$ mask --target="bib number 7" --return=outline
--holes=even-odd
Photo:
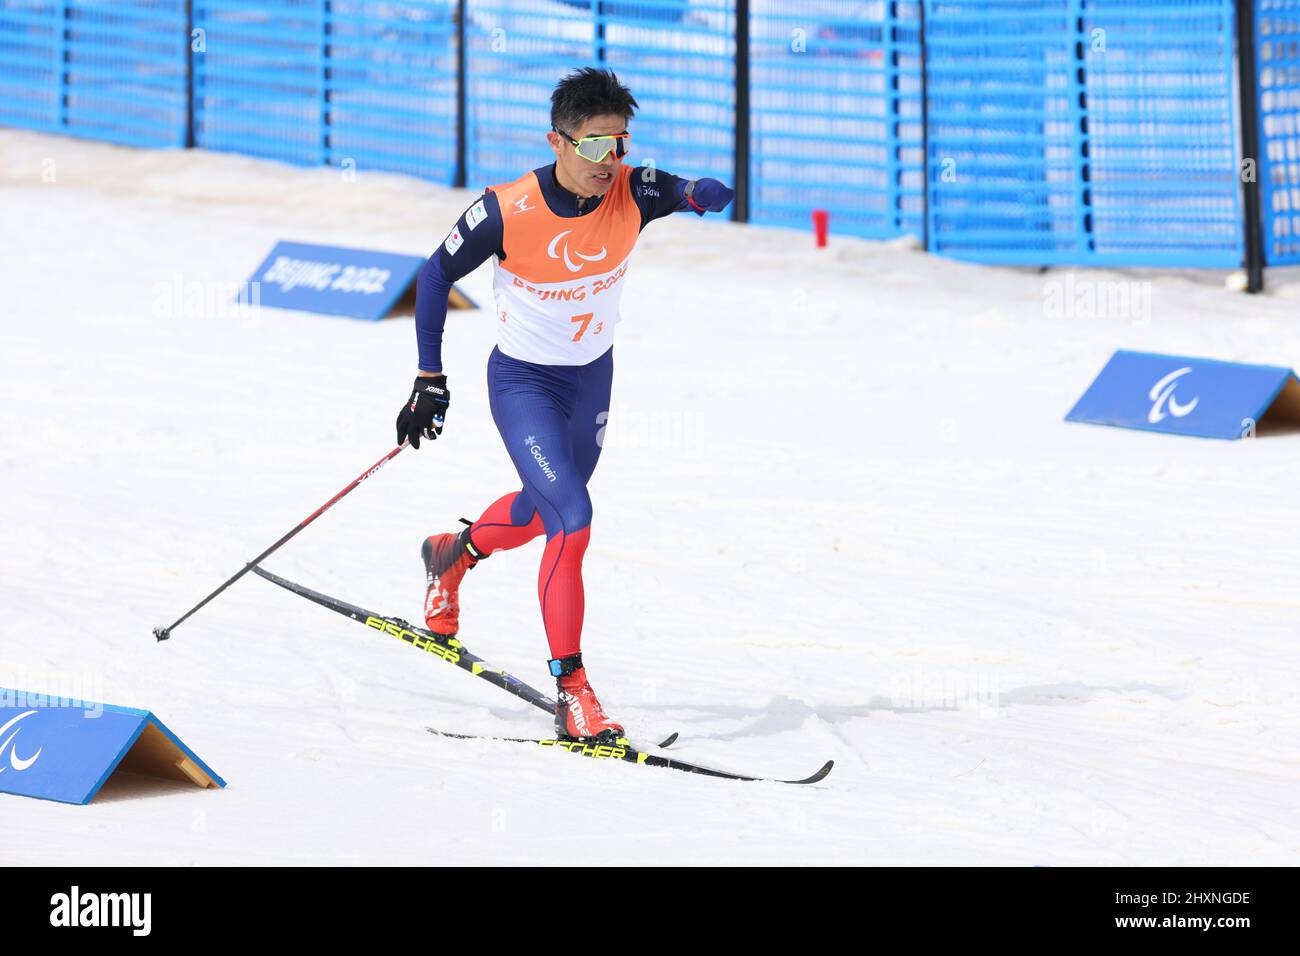
[[[578,329],[572,339],[573,343],[581,341],[589,326],[594,316],[594,313],[585,313],[577,315],[571,317],[571,323],[581,323]],[[597,323],[595,328],[592,332],[593,335],[599,334],[603,328],[603,321]]]

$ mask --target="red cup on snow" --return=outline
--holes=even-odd
[[[825,247],[827,243],[829,223],[829,210],[817,209],[812,211],[812,217],[816,239],[816,245],[818,248]]]

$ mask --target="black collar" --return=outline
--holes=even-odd
[[[597,208],[602,200],[603,196],[580,197],[568,190],[559,183],[556,171],[556,164],[552,163],[547,167],[535,170],[545,201],[552,212],[561,217],[575,217],[589,214]]]

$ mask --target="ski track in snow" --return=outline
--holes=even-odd
[[[71,680],[88,698],[152,710],[231,783],[223,792],[113,781],[89,808],[0,796],[0,862],[22,864],[566,863],[1297,864],[1297,801],[1298,435],[1227,444],[1065,424],[1060,420],[1116,347],[1300,366],[1300,287],[1295,270],[1271,270],[1269,294],[1255,299],[1223,291],[1220,273],[1113,271],[1091,277],[1153,283],[1150,320],[1044,317],[1044,284],[1064,274],[974,266],[926,256],[909,245],[839,238],[817,251],[807,235],[682,215],[647,227],[628,273],[607,449],[596,475],[584,652],[603,700],[644,741],[679,730],[681,758],[759,775],[802,776],[834,757],[835,772],[816,788],[730,783],[492,742],[436,739],[424,727],[479,734],[545,734],[547,716],[493,688],[250,576],[157,645],[150,628],[170,621],[391,447],[393,422],[416,362],[410,317],[373,324],[266,309],[256,317],[173,301],[168,289],[234,288],[281,238],[429,254],[473,195],[400,177],[305,169],[205,152],[151,152],[0,130],[4,350],[0,350],[1,685],[59,693]],[[400,456],[266,563],[279,574],[383,612],[418,619],[423,588],[418,543],[517,486],[488,411],[482,376],[494,336],[490,312],[452,312],[444,350],[454,399],[443,439]],[[535,604],[537,542],[478,567],[463,588],[463,636],[473,651],[544,688],[546,649]],[[491,303],[488,265],[460,285],[482,304]]]

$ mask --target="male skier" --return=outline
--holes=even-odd
[[[623,727],[604,713],[583,669],[580,644],[584,605],[581,569],[593,512],[587,486],[601,452],[600,434],[609,410],[613,335],[628,257],[646,223],[680,210],[722,211],[734,197],[731,189],[715,179],[685,180],[652,168],[625,167],[629,122],[638,103],[610,70],[582,68],[565,76],[552,93],[550,145],[557,159],[510,182],[490,187],[462,216],[419,273],[416,311],[419,369],[412,394],[397,419],[397,440],[418,449],[421,437],[433,440],[442,432],[450,397],[441,360],[441,344],[450,286],[493,256],[497,343],[488,360],[487,379],[492,416],[524,487],[491,503],[478,520],[460,532],[432,535],[422,545],[427,585],[425,616],[430,631],[449,636],[458,632],[458,589],[467,570],[496,551],[511,549],[546,534],[537,588],[551,657],[547,664],[558,685],[556,733],[563,738],[610,740],[623,736]]]

